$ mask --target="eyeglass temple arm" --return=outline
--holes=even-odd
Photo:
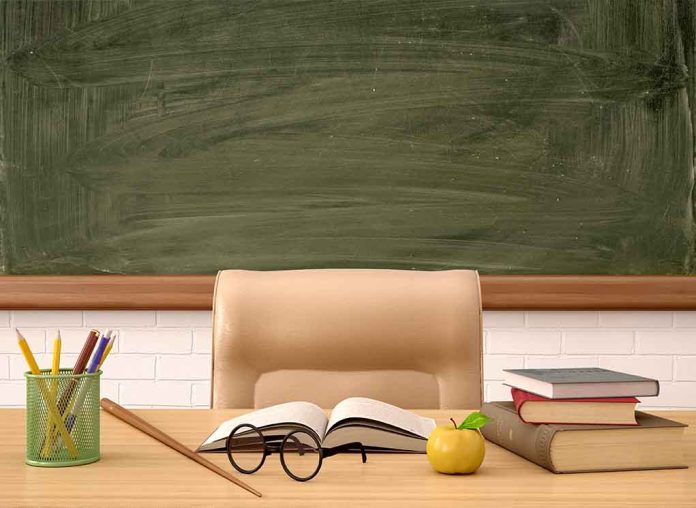
[[[342,452],[349,451],[352,449],[359,448],[361,453],[362,463],[366,463],[367,459],[365,448],[362,443],[358,442],[354,442],[352,443],[348,443],[331,448],[323,448],[323,457],[327,458]]]

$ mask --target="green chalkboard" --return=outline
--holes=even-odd
[[[689,274],[694,272],[695,0],[109,0],[57,1],[8,0],[0,2],[2,86],[0,130],[0,272],[10,274],[147,273],[211,273],[220,268],[272,269],[313,267],[476,268],[485,273],[572,274]]]

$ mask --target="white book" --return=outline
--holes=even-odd
[[[256,427],[267,437],[282,436],[294,430],[302,429],[314,435],[324,448],[331,448],[345,444],[359,442],[369,451],[404,452],[424,453],[427,439],[430,433],[436,426],[434,419],[419,416],[411,412],[389,404],[368,398],[354,397],[339,402],[328,417],[322,409],[313,403],[301,401],[285,403],[261,409],[223,422],[198,448],[197,452],[216,451],[224,451],[226,439],[236,426],[243,424],[250,424]]]

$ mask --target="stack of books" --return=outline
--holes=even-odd
[[[572,368],[568,369],[513,369],[505,371],[505,384],[511,386],[513,402],[490,402],[483,405],[482,412],[494,420],[481,430],[485,438],[555,473],[681,468],[686,467],[682,451],[682,442],[685,425],[674,421],[635,410],[639,397],[658,396],[659,382],[653,379],[597,368]]]

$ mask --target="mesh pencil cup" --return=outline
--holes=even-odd
[[[73,375],[71,369],[61,369],[57,375],[51,375],[49,368],[36,375],[26,372],[27,391],[26,410],[26,441],[25,462],[31,466],[52,467],[62,467],[86,464],[100,460],[100,431],[99,408],[101,371],[91,374]]]

